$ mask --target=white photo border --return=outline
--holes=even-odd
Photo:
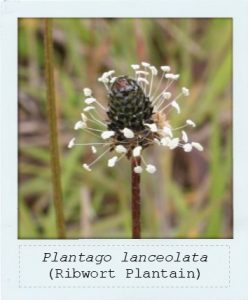
[[[99,299],[99,295],[102,300],[109,299],[166,299],[175,300],[188,299],[192,300],[217,299],[243,300],[248,299],[248,288],[247,284],[248,270],[245,266],[248,250],[248,203],[247,199],[248,191],[247,177],[248,163],[247,157],[248,149],[248,142],[244,139],[248,128],[247,122],[248,102],[246,98],[248,83],[247,61],[248,45],[248,1],[242,0],[207,0],[203,1],[195,0],[184,0],[164,1],[160,0],[134,2],[130,0],[92,0],[90,1],[45,1],[41,2],[11,1],[1,3],[0,37],[1,41],[1,76],[0,80],[1,100],[0,106],[1,120],[1,182],[2,186],[1,195],[2,219],[1,217],[2,249],[1,257],[2,265],[2,278],[3,300],[45,299]],[[18,18],[31,18],[48,17],[66,17],[97,18],[101,17],[156,18],[232,18],[233,22],[233,200],[234,220],[233,239],[223,239],[219,240],[211,239],[182,239],[178,240],[166,239],[152,239],[138,240],[118,239],[58,240],[18,240],[18,133],[17,100],[18,87],[17,72],[17,48]],[[230,285],[226,288],[148,288],[84,288],[80,289],[66,288],[20,288],[18,284],[20,268],[19,248],[25,245],[67,245],[76,244],[80,246],[89,245],[110,245],[117,244],[128,245],[133,244],[134,249],[137,245],[208,245],[224,245],[230,247]]]

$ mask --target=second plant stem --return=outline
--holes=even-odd
[[[57,119],[56,104],[55,93],[54,72],[53,57],[52,34],[52,19],[48,19],[46,18],[44,22],[45,24],[44,38],[45,52],[45,65],[46,75],[47,97],[47,106],[49,129],[50,150],[51,160],[52,183],[53,191],[53,195],[57,227],[58,238],[65,238],[65,224],[63,210],[62,190],[61,185],[61,173],[60,168],[59,149],[58,138]]]

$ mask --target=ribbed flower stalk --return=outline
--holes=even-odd
[[[140,174],[135,172],[134,169],[135,167],[140,166],[141,161],[140,157],[134,158],[136,157],[132,157],[131,162],[132,183],[132,238],[137,239],[141,238],[141,207],[140,186]]]

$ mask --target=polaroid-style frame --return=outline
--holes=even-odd
[[[246,280],[248,273],[245,263],[248,250],[248,207],[246,197],[248,190],[246,182],[248,144],[245,140],[247,103],[245,99],[248,82],[247,68],[245,63],[248,49],[247,33],[248,23],[247,13],[248,1],[217,1],[207,0],[200,3],[195,0],[155,1],[144,1],[137,3],[127,0],[116,1],[112,0],[95,0],[91,1],[49,1],[45,2],[7,1],[1,3],[1,18],[0,22],[1,38],[1,158],[2,253],[2,300],[29,299],[83,299],[149,299],[153,298],[162,299],[167,298],[173,300],[190,299],[243,300],[248,299],[248,291]],[[234,229],[233,239],[147,239],[141,240],[119,239],[37,240],[18,240],[18,157],[17,153],[18,147],[17,132],[18,128],[17,111],[18,86],[17,81],[17,54],[18,18],[28,18],[61,17],[99,18],[103,17],[154,18],[206,18],[210,17],[223,18],[232,18],[233,22],[233,185]],[[172,268],[180,270],[169,279],[163,277],[157,278],[148,278],[153,271],[161,270],[163,262],[170,263]],[[81,274],[76,272],[85,267],[85,256],[93,256],[94,262],[88,264],[86,269],[93,274],[90,279],[80,278]],[[140,268],[147,271],[145,276],[131,275]],[[144,261],[136,261],[131,255],[143,255]],[[192,282],[189,272],[193,271],[195,276]],[[193,260],[194,252],[198,257],[197,263]],[[63,278],[59,275],[62,268],[64,272]],[[179,278],[174,281],[173,276]],[[71,255],[71,260],[66,259]]]

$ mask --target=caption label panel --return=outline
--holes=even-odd
[[[87,288],[107,287],[111,288],[116,287],[122,288],[147,287],[153,288],[193,287],[226,288],[230,287],[230,247],[225,245],[136,245],[106,245],[19,245],[19,288],[54,288],[58,287]]]

